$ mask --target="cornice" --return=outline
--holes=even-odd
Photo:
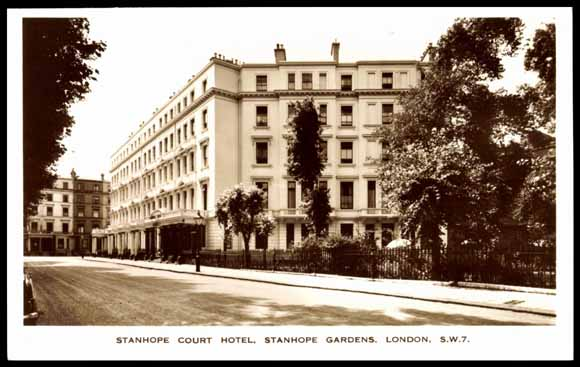
[[[176,115],[172,121],[161,128],[138,149],[135,150],[122,160],[110,169],[110,174],[131,159],[136,154],[141,152],[144,146],[175,125],[188,114],[194,110],[214,96],[218,96],[234,100],[242,100],[245,98],[275,98],[293,96],[324,96],[347,97],[355,98],[359,96],[374,95],[397,95],[410,89],[393,89],[389,90],[377,89],[358,89],[351,91],[343,91],[335,89],[319,90],[280,90],[256,92],[240,92],[238,93],[218,88],[212,87],[204,94],[187,106],[183,111]],[[131,138],[115,151],[114,155],[131,140]]]
[[[134,151],[116,165],[112,167],[110,171],[111,173],[133,157],[136,153],[140,153],[144,146],[175,125],[188,114],[197,108],[208,100],[213,96],[219,96],[235,100],[238,100],[238,94],[234,92],[229,91],[218,88],[212,87],[208,91],[186,107],[182,112],[176,115],[172,121],[156,131],[156,132],[147,142],[143,143],[142,147]],[[127,144],[129,140],[121,146],[122,147]],[[120,148],[116,151],[118,152]]]
[[[363,95],[398,95],[410,89],[392,89],[388,90],[382,89],[358,89],[351,91],[343,91],[336,89],[326,89],[324,90],[284,90],[264,91],[256,92],[258,91],[241,92],[237,93],[237,99],[252,98],[275,98],[293,96],[324,96],[347,97],[355,97]]]

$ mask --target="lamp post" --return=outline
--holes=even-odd
[[[200,272],[201,271],[200,266],[201,268],[200,259],[200,244],[198,243],[196,243],[195,248],[195,258],[196,268],[196,272]],[[197,215],[199,219],[205,219],[202,215],[200,210],[197,210]],[[192,233],[193,234],[198,232],[197,226],[196,225],[196,229],[193,230]]]

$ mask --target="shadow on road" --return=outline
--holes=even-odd
[[[538,322],[503,321],[477,316],[443,312],[428,311],[411,307],[397,309],[397,317],[387,316],[383,309],[350,308],[324,304],[308,305],[301,304],[300,300],[277,302],[272,292],[290,292],[290,287],[260,284],[250,285],[236,281],[185,275],[160,276],[158,272],[128,270],[121,268],[93,266],[82,266],[60,263],[56,266],[48,266],[45,262],[41,264],[28,263],[26,267],[33,272],[39,308],[44,312],[38,325],[114,325],[118,326],[139,325],[143,326],[168,325],[219,325],[223,326],[246,325],[312,325],[318,326],[343,325],[538,325]],[[264,296],[257,297],[237,295],[235,291],[245,293],[237,287],[253,287],[251,293],[261,292]],[[231,290],[209,292],[207,288],[223,289],[226,281],[232,282]],[[385,297],[378,305],[383,307],[389,298]],[[304,292],[334,292],[303,289]]]

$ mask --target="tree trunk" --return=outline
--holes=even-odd
[[[244,256],[244,267],[247,268],[249,267],[251,259],[249,251],[249,248],[251,235],[249,236],[243,236],[244,242],[244,249],[245,247]]]
[[[436,240],[432,241],[431,245],[432,251],[432,280],[441,280],[441,249],[440,242]]]

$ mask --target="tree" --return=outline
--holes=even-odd
[[[232,233],[242,236],[244,242],[245,252],[245,265],[248,266],[250,262],[249,249],[250,240],[253,233],[269,236],[273,231],[274,227],[274,220],[266,215],[264,208],[265,200],[264,194],[262,190],[255,186],[247,186],[240,184],[230,189],[226,190],[219,198],[216,205],[216,215],[218,222],[224,229],[225,237]]]
[[[89,30],[89,21],[83,18],[24,18],[23,23],[23,136],[24,176],[24,212],[26,218],[41,198],[41,190],[52,186],[56,178],[54,163],[66,152],[66,148],[62,143],[63,138],[70,135],[71,129],[75,122],[73,117],[69,114],[69,109],[72,104],[83,99],[85,94],[90,92],[89,80],[94,80],[98,70],[92,68],[88,62],[99,57],[106,47],[105,43],[90,41],[87,37]]]
[[[324,169],[323,150],[322,127],[319,121],[317,112],[312,98],[308,98],[301,102],[290,103],[290,107],[295,110],[294,118],[289,122],[288,151],[288,173],[301,184],[302,190],[306,193],[305,197],[306,203],[305,208],[310,227],[314,229],[316,236],[322,236],[326,232],[329,222],[329,216],[332,209],[329,203],[329,192],[327,188],[319,186],[318,181]]]
[[[538,127],[546,129],[550,133],[555,133],[556,105],[556,33],[555,24],[547,24],[544,29],[538,29],[535,34],[532,47],[527,50],[525,57],[524,63],[526,70],[537,72],[540,80],[534,88],[525,89],[529,94],[530,102],[536,114],[538,122]]]
[[[538,73],[539,81],[535,86],[523,86],[522,91],[529,102],[535,129],[528,134],[529,149],[533,151],[529,158],[520,160],[520,165],[528,169],[529,173],[517,198],[514,210],[515,217],[526,224],[529,240],[534,244],[546,246],[554,246],[556,237],[556,160],[554,148],[555,139],[549,134],[555,133],[556,117],[556,87],[555,83],[556,47],[556,32],[554,24],[548,24],[543,28],[536,31],[532,47],[527,50],[525,57],[525,68]]]
[[[502,90],[493,92],[488,86],[488,82],[501,78],[504,69],[500,57],[514,55],[520,45],[523,23],[517,18],[477,18],[472,19],[458,19],[440,39],[436,46],[429,47],[425,52],[431,62],[422,71],[424,78],[419,86],[401,95],[400,100],[403,112],[394,117],[392,126],[381,128],[379,133],[386,152],[379,168],[379,176],[387,207],[400,213],[404,235],[412,238],[416,235],[422,244],[433,249],[433,278],[440,278],[439,250],[442,244],[440,237],[442,227],[460,225],[466,240],[473,243],[492,244],[497,243],[502,220],[511,210],[511,206],[527,172],[515,163],[528,155],[517,140],[524,135],[530,121],[525,98],[519,94],[509,94]]]

